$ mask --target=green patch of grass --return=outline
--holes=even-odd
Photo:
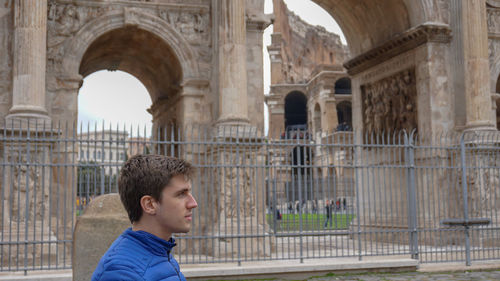
[[[267,214],[266,217],[268,223],[273,229],[276,224],[276,231],[296,231],[301,229],[305,231],[319,230],[323,230],[326,219],[326,214],[317,214],[307,213],[305,214],[283,214],[281,220],[274,221],[274,217],[270,214]],[[326,230],[347,229],[351,222],[355,218],[354,214],[337,213],[333,213],[331,220],[328,224]]]

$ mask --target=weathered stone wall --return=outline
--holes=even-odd
[[[309,25],[290,11],[282,0],[274,0],[274,14],[275,18],[273,27],[272,44],[268,47],[271,63],[271,88],[270,95],[266,98],[270,111],[270,136],[274,138],[279,137],[285,129],[285,98],[293,90],[298,90],[307,96],[307,123],[312,132],[331,131],[336,128],[338,124],[336,104],[335,84],[338,79],[348,76],[342,65],[348,56],[347,46],[342,45],[339,35],[328,32],[322,27]],[[343,100],[350,102],[352,95],[344,95]]]
[[[282,0],[274,0],[274,11],[275,19],[273,28],[273,32],[281,35],[281,57],[282,61],[281,70],[282,74],[281,79],[275,80],[277,84],[301,84],[306,83],[312,78],[311,76],[318,65],[341,65],[346,59],[348,55],[347,47],[343,46],[338,35],[327,31],[322,26],[313,26],[306,23],[292,12],[288,10],[285,4]]]

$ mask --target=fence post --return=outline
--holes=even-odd
[[[407,193],[408,209],[408,217],[409,239],[409,243],[412,259],[419,259],[418,244],[417,217],[416,194],[415,168],[414,155],[413,134],[412,132],[409,138],[407,132],[404,135],[407,164],[407,183],[408,189]]]
[[[464,217],[465,225],[464,223],[465,233],[465,242],[466,250],[465,248],[466,254],[466,266],[471,266],[470,247],[469,227],[468,220],[469,222],[468,211],[468,195],[467,176],[466,157],[464,135],[461,136],[460,143],[461,162],[462,178],[462,187],[464,207],[463,209],[464,213]]]
[[[235,163],[236,169],[236,204],[237,210],[236,208],[237,214],[237,232],[238,240],[237,238],[238,256],[238,266],[241,266],[242,262],[241,251],[242,253],[241,246],[241,221],[242,219],[240,209],[241,204],[240,199],[240,187],[241,189],[240,180],[240,165],[244,163],[239,163],[240,159],[240,150],[239,135],[236,139],[236,143],[234,145],[236,149],[236,159],[234,165]],[[238,133],[238,129],[235,129],[237,134]],[[230,129],[231,133],[233,128]]]
[[[360,209],[360,191],[359,182],[361,178],[359,174],[361,167],[362,146],[363,136],[359,136],[359,146],[357,145],[358,141],[356,137],[359,132],[353,133],[353,142],[352,140],[353,148],[353,159],[354,159],[353,163],[355,171],[355,185],[356,207],[356,213],[357,229],[358,251],[358,258],[360,262],[362,259],[362,253],[361,232],[361,225],[360,218],[361,214]]]

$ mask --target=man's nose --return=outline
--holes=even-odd
[[[196,200],[192,194],[188,195],[190,196],[188,204],[188,209],[192,209],[197,207],[198,205]]]

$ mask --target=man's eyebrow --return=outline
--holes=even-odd
[[[186,191],[190,191],[192,189],[190,187],[187,187],[183,188],[177,191],[176,194],[180,194],[186,192]]]

